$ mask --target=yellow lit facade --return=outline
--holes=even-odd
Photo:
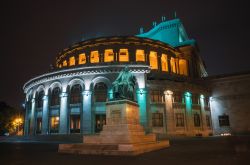
[[[104,53],[104,62],[110,62],[114,61],[114,54],[113,49],[106,49]]]
[[[150,64],[151,69],[158,69],[158,63],[157,56],[157,52],[151,51],[150,52],[149,56]]]
[[[128,49],[120,49],[119,54],[119,61],[122,62],[128,62],[129,60],[129,56]]]
[[[99,63],[99,52],[97,51],[91,51],[90,58],[90,62],[93,63]]]
[[[171,67],[171,71],[174,73],[176,73],[176,69],[175,60],[172,56],[170,62]]]
[[[86,56],[83,52],[82,54],[79,54],[79,58],[78,63],[81,64],[85,64],[86,62]]]
[[[162,72],[163,71],[168,72],[168,68],[167,55],[166,54],[162,54],[161,59]]]
[[[183,75],[187,76],[188,74],[187,60],[183,59],[180,59],[179,62],[179,74],[181,75]]]
[[[137,63],[138,61],[145,62],[145,55],[144,50],[142,50],[138,49],[137,51],[136,49],[136,59]]]
[[[74,66],[75,64],[75,57],[73,56],[69,58],[69,66]]]

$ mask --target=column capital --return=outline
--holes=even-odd
[[[33,104],[36,100],[36,98],[32,98],[31,101]]]
[[[164,95],[173,95],[173,92],[169,90],[165,90],[167,91],[164,91]]]
[[[148,92],[146,88],[140,88],[136,90],[137,95],[138,94],[142,94],[140,95],[144,94],[147,94]]]
[[[87,96],[92,94],[92,91],[88,90],[86,90],[82,92],[83,97],[84,96]]]
[[[48,95],[44,95],[42,99],[44,100],[48,100]]]
[[[68,97],[68,93],[66,92],[61,92],[60,97]]]

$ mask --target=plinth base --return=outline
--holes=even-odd
[[[78,154],[97,155],[120,155],[133,156],[148,152],[165,148],[169,146],[169,142],[170,141],[166,140],[164,141],[154,142],[138,144],[60,144],[59,147],[59,152],[61,153]]]
[[[143,128],[139,123],[139,111],[138,104],[134,102],[127,100],[120,100],[106,103],[106,108],[107,125],[104,125],[103,130],[99,135],[88,136],[84,136],[82,144],[59,144],[59,153],[90,154],[112,155],[136,155],[155,150],[158,150],[169,146],[169,140],[161,141],[156,141],[156,137],[155,134],[149,134],[145,135]]]

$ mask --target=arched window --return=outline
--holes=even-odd
[[[114,61],[114,54],[113,49],[106,49],[104,53],[104,62],[110,62]]]
[[[97,51],[91,51],[90,58],[90,62],[93,63],[99,63],[99,52]]]
[[[53,106],[61,104],[60,103],[60,96],[59,98],[60,93],[60,89],[61,88],[57,87],[53,89],[51,95],[51,104],[49,105]]]
[[[128,62],[129,60],[129,56],[128,49],[120,49],[119,54],[119,61],[122,62]]]
[[[158,69],[158,63],[157,56],[157,52],[151,51],[150,52],[149,56],[150,64],[151,69]]]
[[[37,108],[42,108],[43,107],[43,103],[44,91],[40,91],[38,94],[37,103]]]
[[[106,102],[107,98],[107,87],[105,83],[101,82],[99,83],[97,83],[94,88],[94,92],[95,102]]]
[[[168,70],[167,56],[166,54],[162,54],[161,58],[161,62],[162,70],[163,71],[167,72]]]
[[[82,89],[80,84],[77,84],[71,87],[70,98],[70,104],[76,104],[81,102],[81,95]]]

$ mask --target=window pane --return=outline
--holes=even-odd
[[[98,51],[91,51],[90,58],[90,62],[93,63],[99,63],[99,55]]]
[[[149,57],[150,63],[150,65],[151,69],[158,69],[158,65],[157,54],[156,52],[150,51]]]
[[[162,54],[161,60],[162,70],[162,71],[166,71],[167,73],[168,69],[167,56],[166,54]]]
[[[182,113],[177,113],[175,114],[176,118],[176,127],[184,127],[184,114]]]
[[[82,54],[79,54],[79,64],[85,64],[86,62],[86,56],[83,52]]]
[[[170,62],[171,68],[171,72],[176,73],[176,69],[175,60],[172,56]]]
[[[179,72],[182,76],[183,75],[187,76],[188,74],[187,62],[188,61],[184,59],[180,59],[179,62]]]
[[[145,57],[144,50],[142,50],[138,49],[137,51],[136,49],[136,61],[139,61],[144,62],[145,61]]]
[[[75,57],[73,56],[69,58],[69,66],[71,66],[75,65]]]
[[[114,61],[114,56],[113,49],[106,49],[104,53],[104,62],[110,62]]]
[[[163,114],[161,113],[152,113],[152,126],[155,127],[163,127]]]
[[[222,126],[230,126],[229,117],[228,115],[221,115],[223,116],[218,116],[219,120],[219,125]]]
[[[128,49],[120,49],[119,54],[119,61],[122,62],[128,62],[129,60],[129,56]]]
[[[200,127],[200,115],[198,114],[194,114],[194,126],[196,127]]]

